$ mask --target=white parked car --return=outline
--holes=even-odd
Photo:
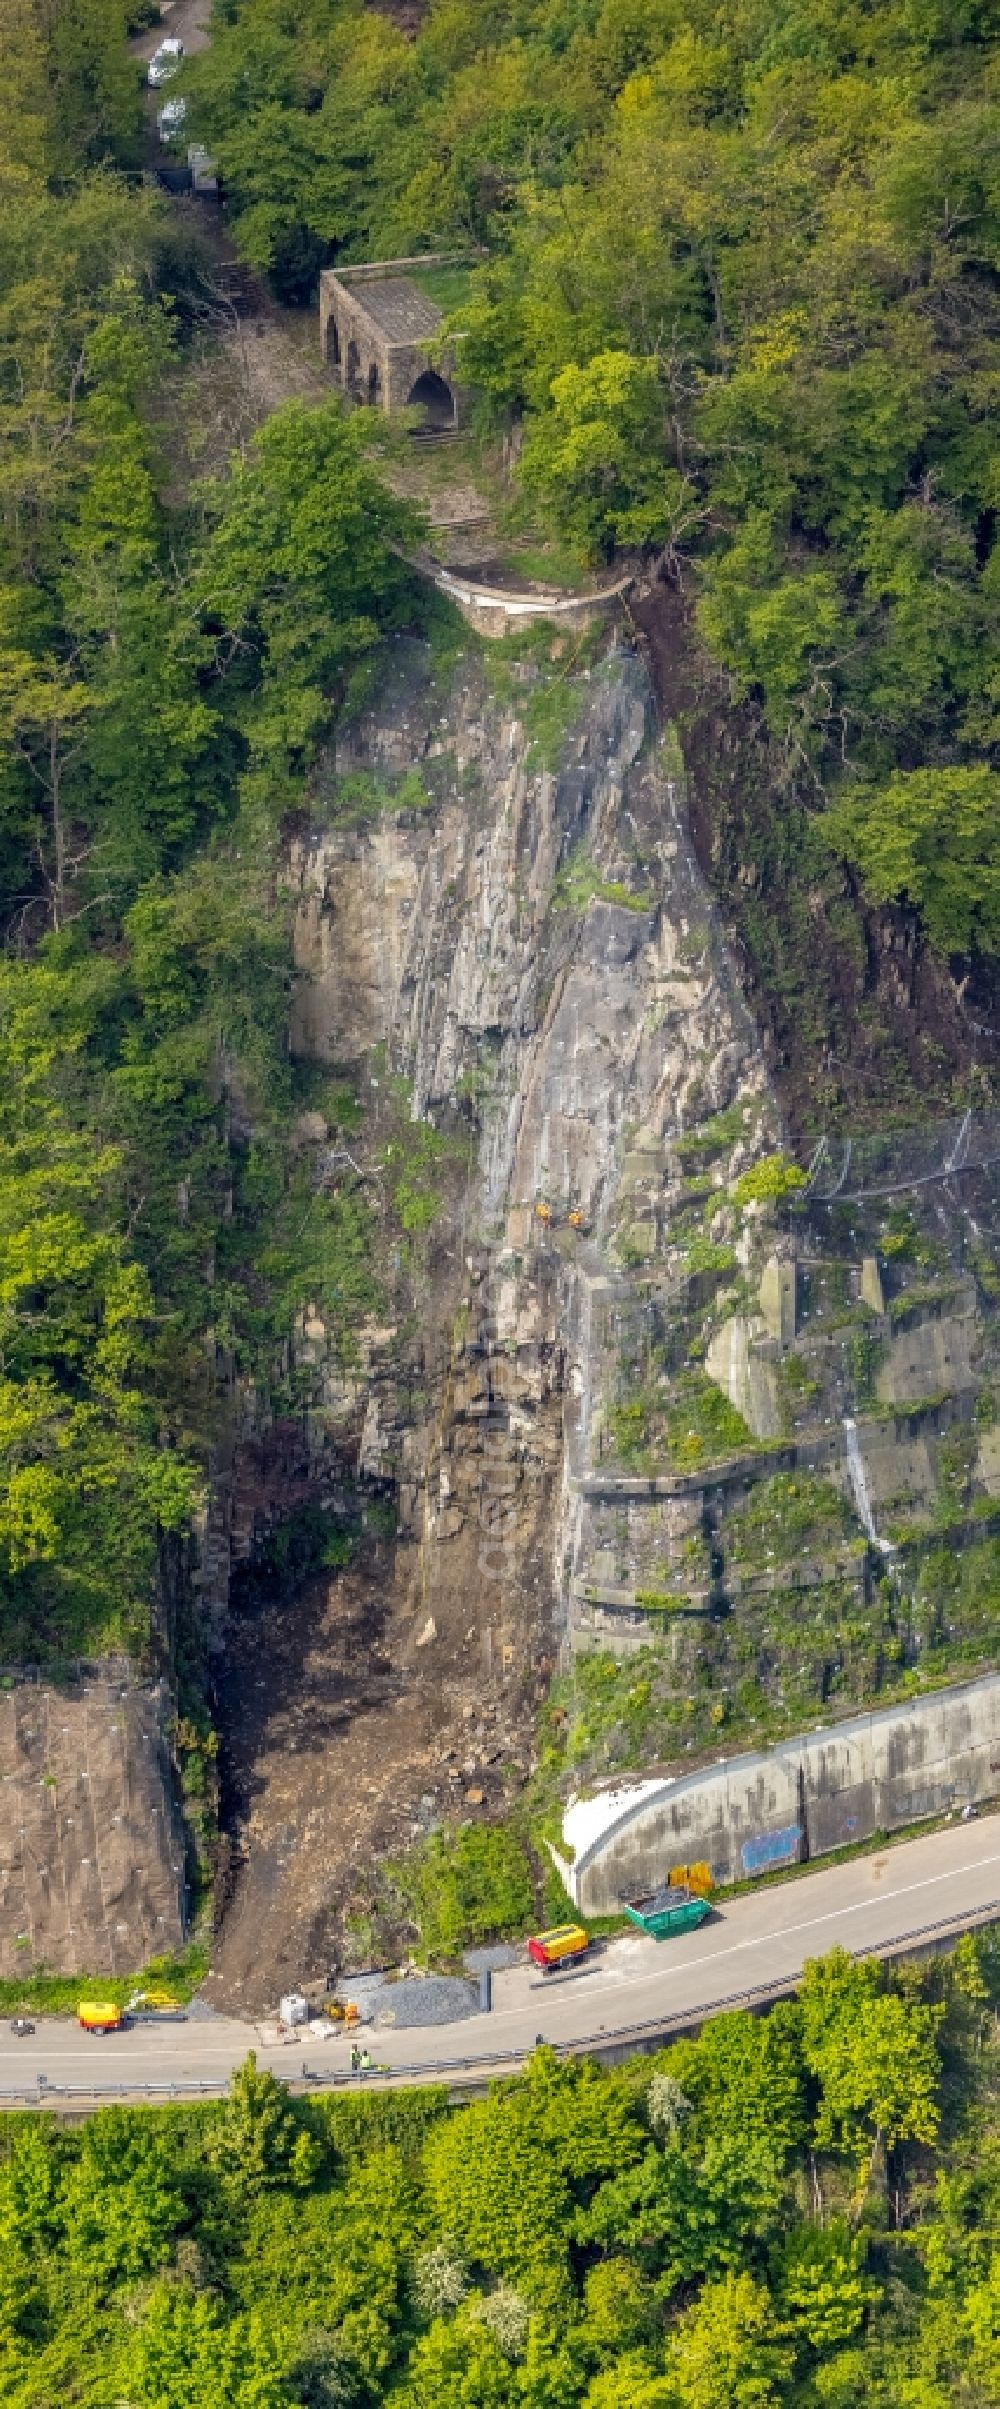
[[[182,130],[186,117],[186,101],[181,96],[167,101],[157,113],[157,127],[161,142],[167,143],[174,139]]]
[[[184,55],[184,46],[180,38],[166,38],[160,44],[149,62],[147,74],[148,85],[155,88],[170,80],[179,71]]]

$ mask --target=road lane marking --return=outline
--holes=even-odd
[[[873,1908],[878,1913],[892,1901],[945,1881],[952,1882],[1000,1863],[1000,1851],[989,1856],[879,1893],[878,1897],[850,1902],[794,1924],[749,1936],[694,1957],[671,1957],[655,1970],[641,1976],[616,1976],[614,1967],[606,1966],[600,1970],[612,1979],[620,1992],[647,1987],[657,1979],[661,1971],[682,1975],[719,1962],[742,1951],[767,1945],[773,1946],[784,1939],[838,1920],[842,1917]],[[522,2012],[512,2009],[496,2015],[493,2028]],[[873,1952],[891,1945],[894,1935],[887,1932],[881,1940],[872,1944]],[[975,1914],[983,1910],[972,1905],[961,1913]],[[983,1901],[982,1907],[992,1906],[993,1901]]]
[[[703,1965],[710,1965],[742,1950],[776,1944],[792,1936],[871,1908],[880,1911],[891,1901],[945,1881],[954,1882],[963,1876],[1000,1863],[1000,1852],[969,1865],[953,1868],[879,1894],[875,1900],[869,1897],[848,1903],[796,1923],[750,1936],[694,1958],[673,1959],[673,1969],[677,1974],[692,1971]],[[651,1975],[621,1978],[621,1988],[636,1987],[655,1978]],[[880,1942],[872,1944],[873,1949],[890,1945],[894,1936],[888,1932]],[[957,1912],[973,1914],[983,1911],[971,1906]],[[607,1967],[601,1970],[614,1976],[614,1968]],[[983,1908],[992,1905],[993,1901],[983,1901]]]
[[[730,1956],[766,1945],[776,1946],[779,1942],[870,1908],[880,1917],[891,1902],[945,1882],[954,1883],[968,1875],[980,1873],[1000,1863],[1000,1852],[994,1852],[979,1859],[929,1875],[872,1896],[848,1902],[791,1925],[752,1934],[692,1958],[679,1959],[673,1955],[651,1967],[648,1973],[617,1975],[613,1966],[604,1966],[598,1971],[610,1977],[619,1999],[627,1992],[645,1990],[658,1983],[663,1975],[684,1976],[703,1967],[719,1964]],[[235,2038],[230,2042],[206,2042],[197,2049],[197,2056],[187,2060],[176,2043],[166,2049],[163,2057],[158,2058],[144,2035],[141,2053],[136,2049],[122,2055],[116,2073],[123,2084],[131,2074],[138,2085],[144,2078],[152,2087],[159,2086],[159,2076],[140,2078],[139,2065],[152,2064],[163,2072],[163,2088],[168,2088],[172,2079],[179,2082],[199,2079],[183,2068],[204,2064],[208,2059],[224,2057],[231,2067],[240,2062],[241,2050],[252,2047],[255,2028],[248,2025],[246,2042]],[[490,2019],[490,2033],[496,2035],[515,2024],[532,2023],[540,2008],[521,2006],[498,2011]],[[31,2069],[31,2060],[37,2053],[29,2053],[21,2043],[22,2056],[11,2050],[0,2051],[0,2067],[18,2066],[29,2084],[37,2080],[37,2072]],[[64,2050],[49,2058],[46,2073],[58,2066],[86,2064],[94,2069],[94,2050]],[[305,2034],[301,2043],[280,2052],[258,2045],[258,2055],[274,2061],[277,2066],[286,2065],[291,2079],[297,2079],[287,2061],[300,2048],[309,2049]],[[463,2032],[469,2020],[463,2018],[457,2025],[434,2027],[437,2036]],[[420,2051],[427,2028],[412,2028],[413,2037],[408,2046],[414,2051]],[[894,1936],[890,1931],[871,1944],[871,1954],[891,1945]],[[402,2037],[402,2033],[379,2035],[379,2046],[390,2046]],[[958,1912],[974,1915],[995,1904],[991,1900]],[[590,2026],[581,2034],[567,2033],[566,2039],[597,2037]],[[688,2002],[691,2012],[714,2003],[709,2000]],[[109,2069],[109,2087],[118,2087],[107,2058],[101,2064]],[[329,2060],[331,2071],[347,2073],[349,2069]],[[428,2054],[425,2067],[432,2069],[439,2059]],[[166,2071],[175,2057],[177,2062],[173,2077]],[[555,2006],[559,1994],[553,1991],[551,2004]],[[414,2064],[414,2058],[402,2062]]]

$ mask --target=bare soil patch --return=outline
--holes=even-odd
[[[402,1683],[387,1651],[394,1627],[392,1551],[383,1547],[363,1571],[311,1581],[293,1599],[277,1598],[261,1610],[232,1618],[216,1693],[216,1709],[223,1734],[223,1811],[235,1844],[236,1881],[206,1993],[215,2003],[253,2011],[274,2005],[282,1988],[325,1970],[333,1945],[332,1914],[346,1867],[377,1838],[388,1847],[400,1833],[431,1752],[436,1717],[431,1697]]]
[[[384,1863],[445,1815],[485,1821],[509,1808],[531,1770],[531,1725],[546,1681],[550,1599],[548,1533],[558,1448],[552,1443],[550,1468],[523,1483],[516,1585],[483,1571],[482,1526],[470,1513],[451,1536],[430,1541],[371,1542],[347,1573],[311,1580],[292,1598],[276,1595],[255,1612],[232,1615],[216,1683],[215,1712],[222,1739],[222,1814],[230,1837],[232,1876],[206,1996],[216,2005],[253,2014],[274,2006],[282,1990],[368,1958]],[[465,1456],[462,1472],[475,1481],[475,1465]]]
[[[331,386],[316,347],[315,320],[312,312],[283,309],[262,289],[251,314],[244,314],[227,300],[224,281],[208,264],[204,280],[203,329],[169,381],[156,414],[164,468],[163,497],[174,506],[181,505],[196,479],[223,474],[234,456],[242,456],[261,425],[281,405],[295,397],[314,402],[330,398]]]

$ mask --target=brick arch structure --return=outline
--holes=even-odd
[[[336,381],[354,402],[391,412],[410,407],[422,411],[424,433],[443,433],[458,426],[462,413],[461,390],[452,377],[450,362],[431,356],[443,313],[423,288],[404,273],[406,268],[445,263],[434,260],[378,263],[362,267],[323,271],[320,280],[320,333],[323,356]]]

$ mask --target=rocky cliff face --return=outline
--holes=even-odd
[[[874,1593],[882,1557],[857,1504],[859,1458],[880,1515],[912,1489],[913,1545],[991,1484],[960,1436],[993,1358],[972,1304],[954,1341],[952,1288],[927,1289],[928,1249],[883,1203],[790,1224],[738,1184],[781,1140],[762,1056],[688,837],[681,761],[671,731],[660,730],[642,662],[619,642],[585,660],[558,638],[523,661],[471,646],[443,679],[425,648],[401,643],[377,704],[342,743],[287,858],[296,919],[295,1051],[349,1084],[361,1118],[347,1154],[355,1176],[386,1160],[386,1132],[433,1127],[441,1143],[440,1207],[415,1246],[385,1249],[387,1313],[351,1369],[337,1364],[318,1304],[294,1342],[312,1403],[291,1444],[298,1479],[329,1497],[389,1492],[397,1533],[344,1575],[318,1583],[227,1643],[231,1727],[242,1728],[241,1870],[219,1957],[219,1995],[254,2003],[346,1947],[370,1948],[380,1861],[442,1816],[502,1813],[527,1777],[535,1716],[554,1666],[595,1648],[625,1660],[644,1650],[642,1753],[657,1758],[716,1745],[722,1726],[782,1728],[895,1677],[918,1645],[895,1590]],[[301,1135],[315,1149],[317,1182],[336,1175],[344,1150],[317,1113]],[[915,1395],[942,1436],[912,1478]],[[610,1705],[601,1754],[569,1759],[591,1773],[619,1761]],[[883,1239],[899,1295],[885,1302],[877,1260]],[[960,1644],[975,1653],[980,1626],[971,1610]]]
[[[26,1981],[41,1973],[130,1974],[153,1956],[172,1953],[182,1945],[185,1912],[184,1849],[164,1728],[170,1703],[163,1685],[138,1681],[128,1661],[65,1670],[60,1683],[6,1677],[0,1714],[0,1979]]]
[[[659,740],[646,674],[634,653],[617,645],[573,680],[571,715],[557,770],[546,768],[530,732],[537,681],[501,701],[474,655],[442,698],[411,648],[402,654],[395,686],[337,754],[338,779],[424,777],[429,807],[385,812],[373,827],[320,827],[293,845],[289,868],[298,903],[295,952],[301,972],[293,1042],[307,1056],[364,1069],[376,1051],[409,1082],[412,1113],[448,1128],[463,1097],[475,1128],[475,1155],[461,1203],[463,1258],[455,1267],[455,1309],[468,1320],[436,1450],[449,1453],[449,1429],[483,1402],[468,1363],[521,1364],[522,1396],[512,1401],[514,1426],[561,1385],[569,1402],[577,1469],[590,1454],[596,1348],[607,1350],[608,1301],[626,1315],[665,1275],[651,1268],[684,1181],[674,1142],[726,1108],[744,1105],[742,1141],[727,1149],[726,1172],[773,1121],[758,1050],[685,830],[676,751]],[[462,1480],[447,1473],[422,1530],[455,1535]],[[414,1491],[434,1473],[412,1432],[402,1433],[409,1523],[415,1523]],[[379,1449],[377,1423],[385,1408],[370,1401],[363,1450],[369,1469],[394,1453]],[[595,1332],[594,1297],[603,1299],[602,1337]]]
[[[470,1316],[444,1409],[433,1431],[387,1431],[380,1455],[374,1428],[382,1406],[369,1403],[366,1442],[368,1468],[404,1462],[403,1520],[435,1554],[422,1591],[433,1594],[440,1542],[476,1532],[475,1572],[481,1611],[496,1580],[506,1602],[490,1664],[516,1661],[518,1636],[509,1598],[525,1594],[527,1565],[553,1645],[562,1641],[575,1593],[602,1534],[584,1494],[621,1368],[622,1332],[643,1321],[672,1274],[666,1247],[686,1182],[675,1141],[729,1107],[745,1135],[725,1148],[725,1172],[748,1157],[772,1118],[756,1044],[687,838],[677,751],[660,740],[645,672],[634,654],[618,646],[578,678],[558,769],[546,769],[529,732],[537,684],[498,702],[484,670],[468,663],[445,703],[415,683],[412,654],[401,668],[399,694],[362,725],[337,762],[343,778],[364,770],[387,779],[417,767],[442,798],[436,811],[383,819],[373,831],[316,833],[293,853],[292,874],[301,895],[296,948],[306,976],[298,1000],[297,1043],[313,1053],[364,1058],[378,1044],[412,1085],[412,1111],[447,1124],[463,1091],[475,1106],[476,1156],[462,1203],[465,1293],[454,1302]],[[657,1511],[683,1538],[691,1526],[691,1506]],[[493,1455],[487,1477],[477,1416],[487,1418]],[[632,1505],[633,1520],[650,1526],[650,1511]]]
[[[661,1150],[667,1138],[730,1101],[746,1078],[759,1089],[756,1049],[679,813],[679,767],[657,744],[651,693],[636,655],[619,648],[575,680],[575,707],[557,773],[544,767],[516,703],[496,701],[474,657],[446,699],[417,682],[419,666],[407,649],[397,688],[338,751],[337,771],[347,779],[360,768],[387,779],[422,771],[438,807],[386,815],[372,829],[320,829],[291,848],[290,878],[300,897],[295,951],[302,972],[293,1040],[299,1051],[330,1061],[359,1061],[381,1044],[411,1084],[414,1115],[445,1116],[464,1089],[483,1104],[475,1202],[481,1236],[517,1251],[529,1241],[537,1204],[575,1205],[603,1235],[620,1223],[624,1201],[644,1185],[632,1157]]]
[[[287,875],[296,900],[294,1046],[299,1056],[348,1074],[365,1114],[353,1153],[360,1162],[405,1081],[408,1112],[448,1140],[452,1167],[416,1280],[403,1266],[387,1326],[367,1333],[364,1365],[347,1379],[331,1358],[318,1309],[297,1337],[315,1392],[309,1423],[314,1459],[392,1486],[399,1538],[353,1612],[350,1671],[332,1633],[351,1583],[330,1582],[303,1635],[303,1696],[328,1635],[327,1681],[354,1686],[331,1752],[294,1737],[290,1703],[280,1786],[283,1834],[280,1967],[326,1949],[332,1895],[364,1908],[364,1851],[395,1846],[451,1802],[477,1814],[498,1810],[526,1776],[534,1707],[561,1646],[571,1601],[595,1539],[582,1489],[620,1366],[621,1333],[670,1273],[661,1241],[685,1179],[674,1141],[726,1107],[743,1106],[724,1164],[749,1160],[772,1116],[755,1039],[685,833],[678,762],[661,741],[645,671],[633,652],[616,643],[581,666],[556,639],[550,654],[521,665],[471,647],[443,682],[424,648],[402,643],[377,705],[349,734],[316,795],[312,824],[290,844]],[[245,1864],[222,1946],[222,1982],[251,1992],[274,1884],[252,1870],[274,1862],[262,1745],[242,1830]],[[359,1706],[358,1683],[375,1650],[394,1690],[375,1726]],[[286,1787],[290,1755],[303,1755],[308,1805],[298,1820]],[[288,1615],[274,1645],[288,1649]]]

